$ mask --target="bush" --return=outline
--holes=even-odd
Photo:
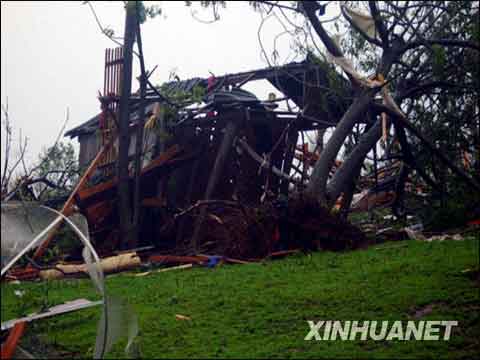
[[[446,199],[434,201],[432,207],[425,209],[421,215],[426,229],[430,231],[443,231],[454,228],[465,226],[467,222],[476,218],[480,217],[480,193],[472,190],[472,189],[462,184],[456,184],[455,188],[451,190]]]

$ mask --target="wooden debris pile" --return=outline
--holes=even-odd
[[[277,251],[297,249],[308,251],[321,250],[342,250],[358,248],[367,245],[367,239],[361,230],[347,222],[339,216],[333,214],[314,202],[300,198],[291,199],[287,202],[269,202],[253,207],[248,207],[232,202],[219,202],[203,203],[208,208],[206,217],[201,230],[199,249],[199,253],[220,254],[234,258],[243,259],[262,258]],[[188,218],[178,250],[185,250],[189,249],[191,237],[194,231],[195,219],[198,215],[198,206],[196,211],[185,214]],[[180,222],[180,216],[162,228],[162,238],[171,238],[177,235]]]

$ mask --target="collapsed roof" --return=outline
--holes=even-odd
[[[331,84],[332,78],[328,73],[327,65],[312,61],[307,58],[304,62],[294,62],[278,67],[271,67],[249,71],[224,75],[216,78],[216,88],[225,87],[232,87],[239,88],[248,82],[259,80],[267,80],[288,99],[292,100],[299,109],[303,110],[303,115],[316,119],[327,125],[336,123],[348,106],[350,91],[346,81],[339,75],[334,76],[338,88],[333,90]],[[187,80],[173,81],[163,84],[159,90],[166,93],[181,92],[192,92],[195,87],[207,88],[208,78],[195,77]],[[82,124],[67,131],[64,135],[74,138],[84,134],[94,132],[98,127],[100,113]],[[146,113],[152,112],[154,103],[158,101],[158,96],[152,97],[153,93],[151,89],[147,94],[146,101]],[[210,100],[219,101],[222,97],[220,92]],[[130,120],[135,120],[138,115],[134,111]]]

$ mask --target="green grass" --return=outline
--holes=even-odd
[[[479,239],[472,237],[465,241],[424,242],[416,241],[389,243],[363,250],[342,253],[322,252],[259,264],[226,266],[215,269],[199,268],[154,274],[144,277],[134,277],[130,272],[108,277],[107,284],[109,293],[124,298],[132,305],[139,317],[141,354],[145,357],[220,358],[270,357],[315,358],[321,357],[402,358],[476,357],[480,344],[479,283],[462,270],[479,268]],[[431,313],[424,315],[420,320],[458,320],[459,326],[454,328],[450,341],[304,341],[309,328],[306,320],[412,320],[415,311],[428,305],[433,305]],[[56,347],[73,351],[81,356],[91,356],[95,337],[100,307],[37,322],[32,331],[47,333],[45,339]],[[48,303],[57,303],[81,297],[95,299],[95,293],[88,280],[65,280],[46,284],[32,283],[18,285],[2,284],[2,321],[34,308],[24,308],[12,291],[20,287],[27,290],[25,297],[35,302],[37,309],[48,288]],[[119,344],[108,356],[124,356],[122,348]],[[192,321],[175,320],[175,313],[191,317]]]

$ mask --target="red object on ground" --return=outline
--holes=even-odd
[[[29,280],[36,279],[39,275],[39,270],[32,267],[26,267],[28,268],[23,268],[11,269],[8,273],[6,277],[7,280]]]
[[[1,346],[1,359],[11,359],[16,349],[17,345],[25,330],[26,326],[26,322],[20,322],[15,325],[11,330],[7,339]]]
[[[292,250],[286,250],[278,251],[274,252],[269,255],[270,258],[280,258],[285,257],[290,255],[295,254],[300,252],[300,249],[296,249]]]

